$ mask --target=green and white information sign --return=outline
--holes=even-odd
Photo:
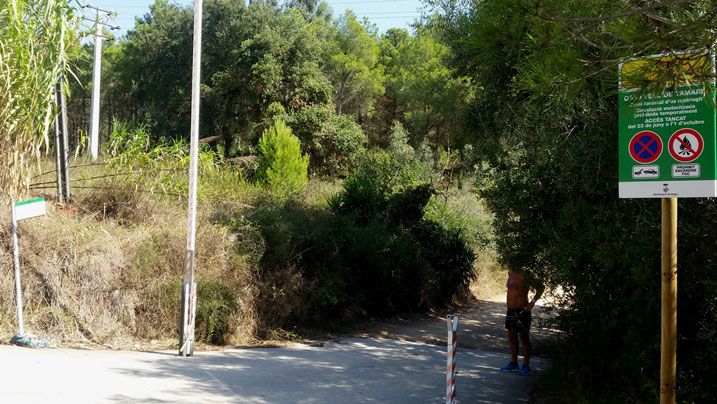
[[[714,73],[714,57],[706,54],[685,53],[676,55],[657,55],[649,58],[629,61],[620,65],[619,114],[619,198],[712,197],[717,196],[717,148]],[[658,94],[641,90],[641,84],[654,79],[656,69],[685,70],[684,82]],[[705,85],[702,79],[689,80],[691,73],[700,70],[711,72],[711,88]]]

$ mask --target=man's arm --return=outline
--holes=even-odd
[[[535,303],[539,300],[543,293],[545,289],[544,285],[540,284],[536,289],[535,294],[531,302],[529,302],[526,308],[528,309],[532,309],[535,305]]]

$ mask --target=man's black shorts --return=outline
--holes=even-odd
[[[505,326],[506,329],[514,329],[521,333],[528,333],[530,329],[531,321],[531,310],[523,309],[508,309],[506,317]]]

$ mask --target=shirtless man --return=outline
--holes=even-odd
[[[544,287],[526,284],[527,283],[524,275],[518,271],[508,270],[507,293],[507,313],[505,327],[508,331],[510,351],[511,355],[511,362],[502,368],[501,371],[506,372],[516,372],[521,375],[526,376],[531,374],[529,363],[531,351],[531,345],[529,337],[529,332],[531,320],[531,310],[544,291]],[[519,338],[523,346],[523,365],[519,367],[518,362]],[[528,293],[532,286],[535,291],[535,295],[530,302],[528,298]]]

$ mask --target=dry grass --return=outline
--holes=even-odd
[[[23,283],[27,331],[68,342],[87,341],[114,347],[127,347],[138,339],[161,339],[176,335],[179,310],[179,287],[184,267],[184,251],[186,240],[185,210],[175,204],[167,204],[130,194],[109,192],[77,197],[78,203],[59,210],[49,202],[47,216],[22,222],[20,228]],[[202,292],[202,285],[222,284],[233,291],[231,304],[219,303],[233,308],[219,339],[232,343],[246,343],[256,336],[255,295],[250,264],[257,260],[246,256],[236,248],[237,236],[221,225],[208,223],[206,213],[199,221],[197,252],[198,281]],[[0,232],[0,319],[0,332],[9,336],[16,331],[11,234],[8,226],[3,226]],[[209,334],[208,323],[199,318],[197,333],[200,337]],[[9,223],[9,214],[1,212],[0,221]],[[213,295],[211,290],[204,290],[207,295]]]
[[[506,288],[505,284],[507,277],[507,272],[498,262],[496,252],[491,250],[478,252],[475,264],[476,272],[477,276],[470,286],[470,289],[473,296],[480,300],[497,301],[504,301]]]

